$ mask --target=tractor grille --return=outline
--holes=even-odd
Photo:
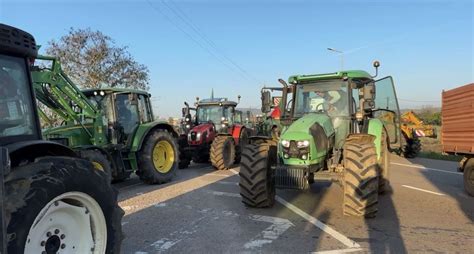
[[[284,166],[277,166],[275,170],[275,184],[277,188],[298,189],[308,189],[309,187],[306,170],[303,168],[292,168]]]

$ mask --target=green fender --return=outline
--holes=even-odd
[[[375,146],[376,148],[377,156],[378,160],[380,158],[381,148],[381,142],[382,132],[384,128],[384,126],[381,120],[379,119],[373,119],[369,120],[368,134],[370,134],[376,137],[374,141]]]
[[[171,125],[164,121],[154,121],[156,122],[151,122],[139,125],[134,134],[131,147],[130,152],[138,152],[141,148],[144,142],[146,137],[150,131],[157,129],[161,129],[166,130],[172,134],[175,138],[178,138],[178,134]]]

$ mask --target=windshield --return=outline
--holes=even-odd
[[[335,80],[333,81],[322,81],[297,85],[295,96],[295,104],[294,117],[300,117],[305,114],[310,113],[316,113],[323,112],[327,113],[331,116],[349,116],[348,103],[347,83],[339,80]]]
[[[208,106],[200,106],[198,107],[196,117],[197,117],[197,121],[199,124],[204,123],[211,122],[217,124],[215,123],[220,123],[222,119],[222,117],[224,117],[228,119],[231,114],[230,112],[231,108],[232,107],[225,107],[217,105],[212,105]]]
[[[12,136],[29,135],[35,134],[35,121],[31,96],[30,98],[28,75],[24,59],[10,56],[0,55],[0,137]]]

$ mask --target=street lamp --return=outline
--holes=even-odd
[[[327,50],[338,53],[340,56],[341,66],[341,70],[344,70],[344,52],[333,48],[327,48]]]

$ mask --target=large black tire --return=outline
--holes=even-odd
[[[274,205],[275,199],[275,185],[274,172],[271,167],[271,166],[276,164],[277,158],[277,148],[274,141],[269,141],[258,144],[252,144],[245,146],[242,154],[242,158],[239,175],[240,177],[239,184],[242,201],[246,206],[259,208],[270,207]]]
[[[180,169],[184,169],[188,167],[190,165],[191,159],[189,158],[184,150],[187,146],[188,147],[187,135],[181,135],[178,140],[179,150],[180,157],[178,167]]]
[[[95,169],[99,170],[104,171],[106,178],[108,182],[112,182],[112,167],[111,163],[108,159],[107,156],[100,151],[95,149],[93,150],[86,150],[80,151],[80,153],[81,157],[90,161],[94,165]]]
[[[219,170],[228,170],[233,164],[235,160],[235,147],[233,137],[229,136],[216,136],[212,144],[211,143],[210,156],[211,162],[214,167]]]
[[[378,196],[378,180],[377,157],[375,145],[370,141],[364,140],[348,139],[344,147],[344,179],[343,183],[344,189],[344,200],[343,211],[345,215],[362,216],[368,218],[375,217],[377,212]]]
[[[67,157],[44,157],[24,166],[13,168],[12,172],[7,177],[5,185],[5,201],[8,242],[8,253],[23,253],[29,232],[35,219],[43,208],[52,200],[65,193],[77,192],[89,195],[98,203],[105,217],[107,232],[107,242],[106,253],[120,253],[122,238],[122,231],[121,220],[124,213],[117,203],[117,192],[106,179],[104,173],[95,169],[91,163],[85,160]],[[45,247],[38,245],[37,250],[41,254]],[[61,222],[54,224],[54,228],[61,227]],[[61,232],[66,235],[70,235],[65,230]],[[71,206],[76,204],[71,202]]]
[[[412,137],[414,138],[407,138],[405,139],[406,141],[402,151],[405,158],[416,158],[421,150],[421,143],[418,137],[414,136]]]
[[[240,138],[239,143],[236,147],[236,154],[234,162],[236,164],[240,163],[241,159],[242,150],[243,150],[245,146],[249,144],[249,139],[248,134],[246,129],[243,129],[240,135]]]
[[[168,131],[159,129],[153,131],[147,135],[146,140],[142,148],[139,152],[138,167],[137,174],[142,181],[148,184],[159,184],[169,182],[174,177],[179,165],[179,155],[178,146],[175,138]],[[165,147],[167,147],[162,154],[156,152]],[[160,165],[160,158],[164,159],[164,165]]]
[[[379,194],[385,193],[391,191],[389,178],[390,176],[390,153],[388,147],[387,136],[385,131],[382,132],[381,143],[381,153],[380,157],[378,161],[379,175],[379,186],[378,188]]]
[[[465,190],[469,195],[474,196],[474,158],[471,158],[465,163],[463,177],[464,182],[464,186]]]

